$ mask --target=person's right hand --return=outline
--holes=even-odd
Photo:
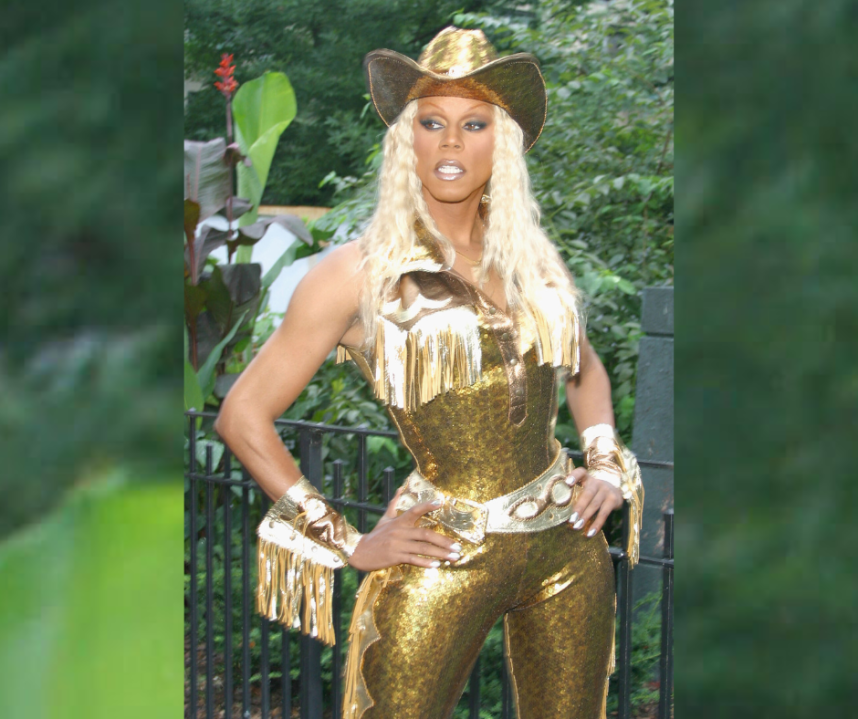
[[[421,516],[439,507],[440,501],[418,504],[397,516],[394,507],[402,490],[400,487],[373,531],[362,537],[349,560],[349,565],[361,571],[371,571],[401,564],[410,564],[427,568],[440,566],[440,560],[456,561],[460,558],[461,544],[428,528],[416,526]]]

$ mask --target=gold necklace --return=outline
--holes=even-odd
[[[484,251],[480,253],[478,260],[473,260],[468,257],[454,248],[455,252],[460,256],[467,262],[473,266],[477,266],[481,263]]]

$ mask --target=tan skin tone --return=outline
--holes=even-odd
[[[364,338],[358,318],[360,294],[364,279],[357,267],[361,258],[356,242],[336,248],[308,273],[295,290],[282,322],[232,388],[222,406],[215,428],[272,501],[280,498],[301,476],[301,472],[275,430],[274,422],[295,401],[337,343],[360,347]],[[493,139],[492,105],[450,96],[420,99],[413,129],[418,172],[431,215],[441,231],[465,257],[475,260],[482,254],[482,224],[478,215],[479,203],[491,174]],[[453,540],[416,524],[421,516],[436,508],[432,503],[420,504],[397,516],[393,510],[396,496],[373,530],[362,538],[348,563],[359,570],[370,571],[404,563],[428,568],[436,561],[458,559],[461,546]],[[568,405],[579,431],[594,424],[614,422],[607,372],[586,338],[582,338],[580,372],[566,384]],[[580,522],[575,529],[587,526],[590,537],[600,529],[609,514],[623,504],[618,488],[589,476],[583,468],[576,468],[566,481],[584,486],[574,508]],[[482,289],[499,307],[506,307],[500,278],[492,274]],[[471,283],[476,283],[475,267],[457,255],[453,270]],[[446,164],[457,169],[452,173],[439,172],[438,166]]]

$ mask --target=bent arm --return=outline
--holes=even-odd
[[[575,422],[584,452],[584,466],[573,470],[574,481],[583,483],[584,488],[574,506],[574,514],[569,518],[573,529],[580,530],[589,525],[585,535],[592,538],[601,528],[612,510],[620,508],[626,500],[629,508],[628,540],[625,549],[631,567],[638,563],[640,531],[644,493],[637,461],[616,434],[614,416],[611,403],[611,387],[607,372],[590,344],[586,339],[582,342],[581,373],[568,381],[566,386],[568,403]]]
[[[274,423],[294,402],[312,378],[330,352],[343,337],[355,334],[362,278],[357,269],[360,257],[356,244],[350,243],[335,250],[310,271],[296,288],[281,324],[235,383],[224,401],[214,428],[269,497],[275,501],[301,478],[301,472],[277,433]]]
[[[601,361],[586,336],[582,335],[580,372],[566,381],[566,394],[568,406],[579,434],[586,428],[599,424],[609,424],[614,426],[615,422],[612,404],[610,379]]]

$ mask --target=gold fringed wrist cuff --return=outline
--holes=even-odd
[[[306,478],[302,477],[271,507],[257,530],[259,567],[257,597],[257,611],[265,617],[319,639],[330,646],[335,644],[332,610],[334,571],[347,563],[362,535],[335,510]]]
[[[627,545],[625,549],[632,567],[637,564],[639,557],[639,544],[644,494],[639,466],[635,456],[624,444],[614,428],[607,424],[598,424],[590,427],[581,432],[580,439],[584,455],[584,465],[591,476],[610,483],[620,489],[624,498],[629,504],[630,525]]]

